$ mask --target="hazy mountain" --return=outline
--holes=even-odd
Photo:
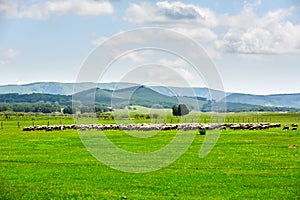
[[[115,82],[107,83],[98,83],[100,84],[86,82],[84,83],[70,83],[48,82],[38,82],[34,83],[20,85],[8,85],[0,86],[0,94],[14,93],[23,94],[39,93],[50,94],[70,95],[86,90],[90,89],[97,88],[108,90],[113,90],[117,89],[118,90],[133,87],[142,86],[135,83],[127,83],[123,82],[119,83]],[[217,90],[210,90],[207,88],[186,88],[174,87],[152,86],[146,86],[149,88],[161,94],[168,96],[196,96],[205,98],[210,99],[209,91],[210,92]]]
[[[46,94],[72,95],[74,93],[90,89],[95,88],[97,87],[102,89],[113,90],[117,87],[118,88],[125,88],[135,86],[138,84],[130,83],[103,83],[99,84],[86,82],[82,83],[69,83],[47,82],[35,82],[37,83],[33,83],[21,85],[8,85],[0,86],[0,94],[14,93],[23,94],[41,93]]]
[[[125,88],[113,91],[105,89],[95,88],[90,89],[79,92],[73,95],[66,95],[44,94],[37,93],[29,94],[19,94],[15,93],[7,94],[0,94],[0,106],[10,104],[22,104],[49,103],[52,105],[72,106],[72,101],[75,105],[84,106],[111,106],[114,108],[122,108],[129,105],[139,105],[147,107],[167,108],[171,108],[173,105],[183,103],[194,110],[209,111],[217,111],[224,112],[224,104],[219,102],[207,100],[200,97],[177,97],[164,95],[144,86],[135,86],[133,87]],[[279,108],[268,106],[246,104],[244,103],[237,103],[227,102],[227,111],[241,112],[242,111],[295,111],[298,109],[293,109],[281,107]]]
[[[193,96],[205,98],[209,100],[210,100],[214,97],[211,96],[222,96],[222,97],[227,95],[230,93],[227,93],[220,91],[203,87],[204,88],[195,87],[191,88],[181,87],[172,87],[154,86],[150,86],[149,88],[153,89],[153,90],[165,95],[170,96],[188,96],[192,97]]]
[[[182,102],[194,108],[198,105],[204,105],[205,101],[190,97],[182,97],[178,98],[161,94],[147,87],[143,86],[135,86],[133,87],[125,88],[113,91],[109,90],[101,89],[99,88],[91,89],[77,93],[73,95],[73,100],[82,102],[86,105],[93,105],[95,101],[97,105],[98,104],[107,104],[115,106],[125,106],[130,104],[133,105],[139,105],[147,107],[169,107],[169,108],[175,104],[178,104]]]
[[[227,102],[238,103],[245,103],[255,105],[268,106],[285,107],[289,107],[300,108],[300,94],[286,94],[266,95],[255,95],[245,94],[233,93],[235,94],[231,94],[226,97]]]
[[[62,105],[71,105],[72,100],[77,105],[83,106],[103,105],[117,107],[123,107],[129,105],[139,105],[147,107],[170,108],[175,104],[184,103],[193,108],[200,108],[206,101],[200,99],[189,97],[182,97],[178,98],[164,95],[157,92],[149,88],[142,86],[135,86],[133,87],[125,88],[113,91],[105,89],[95,88],[90,89],[79,92],[73,95],[67,95],[45,94],[40,93],[26,94],[8,93],[10,94],[0,94],[0,103],[4,104],[19,103],[56,103]]]
[[[128,95],[134,92],[133,98],[131,98],[132,103],[136,102],[140,103],[144,102],[148,106],[152,103],[163,103],[163,105],[169,105],[172,103],[180,101],[188,101],[191,105],[195,100],[195,96],[199,99],[198,103],[202,105],[205,99],[212,100],[211,94],[216,94],[221,96],[223,92],[206,88],[190,88],[172,87],[154,86],[140,87],[142,86],[134,83],[115,83],[117,82],[96,84],[94,83],[68,83],[46,82],[39,82],[23,85],[10,85],[0,86],[0,94],[14,93],[25,94],[39,93],[44,94],[73,95],[71,94],[83,92],[81,94],[83,97],[87,95],[92,95],[92,91],[97,87],[96,97],[99,102],[110,103],[111,99],[111,95],[113,95],[113,102],[125,103],[124,99],[128,99]],[[300,94],[287,94],[265,95],[255,95],[236,93],[225,93],[227,102],[234,103],[254,105],[265,106],[290,107],[300,108]],[[175,95],[178,99],[174,98]]]

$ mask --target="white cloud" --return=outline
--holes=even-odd
[[[176,27],[171,29],[175,31],[190,37],[196,40],[201,41],[212,41],[218,39],[218,37],[216,33],[210,29],[208,28],[196,27],[192,27],[188,28],[187,26],[178,26]]]
[[[146,85],[156,85],[175,86],[188,87],[192,85],[195,81],[193,82],[190,78],[190,76],[186,76],[188,75],[182,73],[182,71],[176,70],[168,66],[166,66],[158,64],[150,64],[146,65],[140,65],[139,67],[132,70],[121,75],[122,79],[117,81],[124,82],[133,82]]]
[[[128,52],[127,52],[120,57],[120,60],[123,60],[136,63],[149,63],[153,62],[153,58],[158,55],[156,54],[159,53],[155,50],[147,49],[137,49],[139,50],[135,50]]]
[[[0,65],[6,65],[11,63],[12,59],[19,55],[20,54],[19,50],[11,48],[4,50],[0,50]]]
[[[86,15],[92,15],[96,16],[99,15],[110,14],[114,12],[113,6],[108,1],[84,0],[50,0],[39,2],[30,3],[22,1],[16,0],[10,0],[8,1],[4,0],[0,0],[0,14],[2,13],[5,17],[10,18],[19,18],[42,19],[46,19],[50,17],[50,15],[61,15],[70,14],[83,16]]]
[[[109,2],[105,1],[85,0],[59,0],[61,1],[55,0],[57,1],[50,1],[46,2],[46,9],[53,13],[57,13],[62,15],[65,14],[86,15],[98,15],[109,14],[113,13],[113,8],[111,4]]]
[[[215,14],[210,9],[204,8],[191,4],[186,4],[178,1],[174,2],[163,1],[155,3],[144,2],[139,4],[130,4],[129,8],[126,9],[124,20],[134,24],[149,25],[147,24],[153,25],[153,24],[165,27],[170,29],[176,31],[200,41],[211,41],[217,39],[215,32],[211,29],[217,25],[217,19]]]
[[[4,60],[0,59],[0,65],[6,65],[11,63],[11,61],[9,60]]]
[[[136,4],[131,4],[127,10],[126,10],[124,19],[131,23],[138,24],[151,23],[166,24],[185,23],[189,24],[193,22],[207,27],[212,27],[216,26],[217,22],[215,14],[209,9],[196,6],[192,4],[185,4],[179,1],[170,3],[167,1],[162,1],[155,4],[146,3]]]
[[[216,43],[218,47],[228,52],[233,52],[249,54],[271,54],[294,53],[300,53],[300,38],[299,40],[300,32],[300,25],[296,26],[289,22],[284,23],[286,24],[279,24],[273,29],[269,29],[262,27],[253,27],[246,29],[230,29],[225,35],[222,40]]]
[[[197,80],[197,76],[192,72],[192,66],[184,60],[180,58],[173,60],[162,59],[158,61],[158,63],[166,67],[168,67],[172,69],[177,73],[181,75],[184,79],[184,80],[188,80],[190,82],[194,82]]]
[[[252,5],[246,4],[243,10],[238,15],[232,16],[225,15],[221,19],[223,23],[222,24],[228,28],[227,32],[223,35],[221,39],[215,42],[217,48],[226,52],[246,54],[277,54],[300,53],[300,24],[294,24],[286,19],[287,17],[293,14],[295,8],[280,9],[270,12],[268,12],[260,16],[255,12],[255,7],[260,5],[260,1],[254,6]]]
[[[184,60],[180,58],[174,60],[166,59],[160,59],[158,63],[165,66],[169,67],[173,67],[178,68],[184,66],[188,65],[186,64],[188,63]]]
[[[149,2],[145,2],[137,4],[131,4],[126,11],[124,19],[130,23],[144,25],[156,25],[177,31],[191,37],[199,42],[204,43],[209,54],[216,58],[222,53],[255,54],[281,54],[300,53],[300,25],[287,20],[297,11],[294,7],[273,10],[262,14],[258,14],[258,8],[264,3],[260,0],[253,3],[245,2],[243,7],[239,13],[235,15],[231,15],[224,13],[219,14],[209,9],[192,4],[187,4],[179,1],[173,2],[163,1],[154,3]]]
[[[137,52],[139,51],[132,51],[134,52],[129,52],[129,53],[121,57],[121,60],[126,60],[131,61],[137,63],[141,63],[146,61],[147,53],[144,53],[147,51],[143,51]]]
[[[8,58],[13,58],[19,55],[20,54],[19,50],[10,48],[8,49],[7,50],[2,52],[2,55]]]
[[[91,44],[94,45],[98,46],[99,45],[101,44],[109,38],[105,36],[102,36],[91,40]]]

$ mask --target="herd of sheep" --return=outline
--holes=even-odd
[[[41,130],[50,131],[59,130],[74,129],[83,131],[95,129],[96,130],[136,130],[141,131],[162,130],[195,130],[199,129],[210,130],[220,129],[221,130],[225,130],[228,128],[234,130],[259,130],[273,128],[277,128],[281,127],[281,123],[230,123],[216,124],[210,123],[212,124],[191,123],[169,124],[148,124],[144,123],[142,124],[82,124],[62,125],[58,125],[48,126],[44,125],[40,126],[34,126],[24,127],[22,131],[34,131]],[[291,130],[297,130],[298,125],[292,123]],[[282,130],[288,130],[290,126],[285,125]]]

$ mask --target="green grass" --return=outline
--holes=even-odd
[[[261,131],[235,131],[227,130],[222,133],[214,149],[203,159],[198,158],[199,151],[205,136],[197,135],[194,141],[185,154],[169,166],[158,171],[142,174],[134,174],[121,172],[110,168],[96,160],[86,149],[78,136],[77,132],[73,130],[46,132],[24,132],[16,127],[19,120],[22,126],[32,124],[32,118],[26,117],[12,117],[9,119],[1,118],[4,124],[4,128],[0,130],[0,199],[120,199],[125,196],[129,199],[300,199],[300,149],[289,149],[288,146],[293,145],[300,146],[300,131],[283,131],[279,128]],[[131,152],[149,152],[159,149],[169,142],[174,136],[175,132],[160,132],[155,136],[144,139],[131,137],[119,131],[106,131],[107,136],[118,146]],[[297,120],[297,114],[287,114],[275,113],[273,114],[262,114],[258,117],[276,119],[280,122],[290,124]],[[73,123],[73,119],[65,117],[50,117],[50,123],[59,124],[61,119],[64,123]],[[35,124],[46,124],[49,117],[34,117]],[[257,114],[245,114],[228,115],[232,118],[253,117]]]

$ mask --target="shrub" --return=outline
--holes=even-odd
[[[206,129],[202,128],[199,128],[198,130],[201,136],[202,135],[206,135]]]

